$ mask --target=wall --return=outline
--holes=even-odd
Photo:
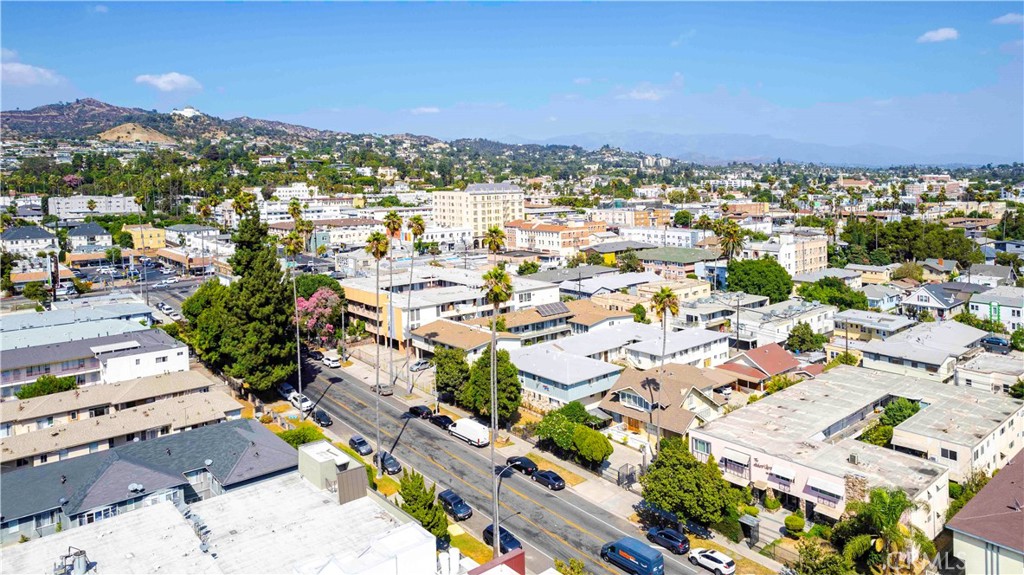
[[[100,356],[102,363],[101,374],[105,383],[113,383],[167,373],[189,371],[189,361],[187,347],[182,344],[180,347],[116,357],[104,358]],[[158,358],[166,358],[165,362],[157,363]]]
[[[965,561],[965,572],[974,575],[1005,575],[1017,573],[1024,573],[1024,554],[1001,547],[992,545],[974,537],[958,532],[953,532],[953,547],[954,555]]]

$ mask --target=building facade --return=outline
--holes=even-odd
[[[111,196],[94,196],[77,195],[68,197],[52,196],[48,198],[48,213],[61,219],[80,220],[88,216],[99,215],[138,214],[142,213],[142,207],[136,203],[134,196],[115,195]],[[91,201],[94,209],[89,209]]]
[[[439,227],[468,228],[472,230],[475,244],[478,244],[488,229],[495,226],[502,228],[506,222],[524,219],[524,193],[518,186],[510,184],[469,184],[465,190],[450,190],[433,192],[433,220]]]

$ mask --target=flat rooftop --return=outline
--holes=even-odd
[[[51,326],[33,327],[17,330],[3,331],[0,335],[0,350],[4,351],[29,348],[59,343],[86,340],[94,338],[139,332],[151,329],[137,321],[112,318],[105,318],[92,320],[80,323],[64,323]],[[2,323],[6,323],[9,317],[5,317]]]
[[[0,350],[0,362],[5,370],[38,365],[51,364],[60,361],[93,357],[103,360],[112,357],[142,353],[186,348],[185,344],[173,338],[162,330],[147,328],[135,323],[142,330],[106,336],[66,341],[56,338],[56,343],[41,344],[30,347]],[[104,320],[120,322],[129,326],[134,322],[119,320]],[[55,338],[51,334],[51,341]]]
[[[871,328],[889,331],[894,331],[908,327],[917,323],[916,320],[902,316],[894,315],[883,313],[852,309],[839,312],[834,316],[836,321],[842,321],[856,324]]]
[[[708,423],[701,432],[838,476],[857,474],[867,476],[871,485],[892,485],[902,488],[912,495],[931,484],[947,467],[926,460],[864,443],[851,438],[830,442],[823,434],[829,427],[891,395],[925,402],[930,404],[896,428],[928,437],[942,437],[945,441],[974,446],[980,433],[984,437],[1024,405],[1022,401],[999,396],[978,389],[938,384],[926,380],[849,366],[840,367],[771,395],[732,414]],[[847,462],[851,452],[860,455],[860,463],[856,465]],[[756,437],[764,437],[763,441],[751,442]]]
[[[1020,377],[1024,377],[1024,353],[1016,351],[1012,351],[1005,355],[986,352],[980,353],[966,362],[957,365],[959,369],[970,370],[985,373],[999,373],[1013,375]]]

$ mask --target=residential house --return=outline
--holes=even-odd
[[[901,332],[918,323],[916,320],[902,316],[853,309],[837,312],[834,318],[835,329],[833,334],[838,337],[867,341],[874,339],[884,339]]]
[[[490,347],[492,334],[488,327],[477,325],[471,325],[445,319],[439,319],[412,330],[411,344],[418,358],[432,358],[438,347],[461,350],[465,352],[467,361],[472,364]],[[505,331],[499,331],[497,335],[497,346],[499,350],[508,350],[520,347],[521,337]]]
[[[260,423],[249,419],[240,419],[156,438],[149,441],[129,442],[107,450],[40,466],[24,467],[4,474],[4,488],[0,493],[0,543],[5,544],[28,538],[47,537],[57,532],[107,520],[165,500],[183,505],[207,499],[297,469],[295,450]]]
[[[725,399],[714,393],[715,389],[731,385],[736,381],[734,376],[719,369],[702,369],[688,365],[669,363],[661,369],[643,371],[627,367],[601,401],[600,408],[611,415],[614,422],[604,433],[616,441],[633,439],[629,436],[635,434],[647,446],[659,437],[685,437],[691,430],[724,415]]]
[[[721,252],[696,248],[674,248],[664,247],[642,250],[637,252],[637,256],[643,265],[646,271],[655,273],[667,280],[680,280],[685,279],[690,275],[697,275],[697,263],[715,261],[719,259]]]
[[[919,263],[923,269],[923,280],[926,282],[943,282],[951,280],[954,275],[959,275],[961,268],[956,260],[929,258]]]
[[[542,270],[529,276],[533,280],[560,284],[567,281],[581,281],[601,276],[611,275],[615,275],[620,272],[614,267],[591,265],[581,265],[574,268],[558,268],[547,270]]]
[[[1010,333],[1024,327],[1024,287],[1001,286],[972,296],[968,308],[970,313],[984,320],[990,320],[1001,322]]]
[[[892,272],[900,266],[898,264],[880,265],[848,264],[845,269],[861,273],[861,283],[864,285],[885,284],[891,281]]]
[[[870,284],[865,286],[860,290],[867,298],[869,308],[876,309],[885,312],[895,309],[901,304],[903,297],[903,290],[895,286],[883,284]]]
[[[594,404],[607,392],[618,377],[622,368],[614,364],[568,353],[562,349],[556,341],[544,344],[524,347],[510,351],[510,360],[517,369],[523,393],[523,399],[537,408],[547,410],[555,409],[576,400],[586,406]]]
[[[81,251],[86,248],[99,248],[106,249],[112,246],[112,235],[106,230],[98,224],[94,222],[88,222],[72,228],[68,230],[67,237],[69,252]]]
[[[568,317],[567,322],[570,327],[572,335],[583,334],[635,321],[632,313],[628,311],[619,311],[607,309],[588,299],[580,299],[566,302],[565,304],[569,309],[572,315]]]
[[[942,320],[952,318],[965,309],[965,300],[959,298],[952,292],[936,284],[923,284],[901,300],[901,304],[904,314],[915,317],[926,311],[934,319]]]
[[[953,533],[953,554],[964,563],[963,571],[970,574],[987,575],[997,575],[1024,572],[1024,483],[1020,479],[1024,474],[1024,456],[1018,455],[1004,467],[1002,472],[991,479],[945,526]]]
[[[794,293],[796,293],[800,286],[810,283],[814,283],[826,278],[832,278],[837,279],[851,289],[859,291],[862,287],[861,272],[849,269],[833,268],[826,268],[826,269],[794,275],[793,277]]]
[[[764,391],[764,386],[771,378],[788,374],[797,374],[801,369],[801,365],[795,356],[776,343],[749,350],[731,358],[718,368],[734,374],[737,378],[738,382],[746,387]]]
[[[999,265],[974,264],[968,270],[965,276],[958,278],[968,283],[984,285],[989,287],[1008,286],[1014,286],[1017,279],[1012,267]]]
[[[0,250],[26,257],[34,257],[40,252],[56,252],[60,249],[58,245],[56,236],[38,226],[15,226],[9,227],[0,234]]]
[[[1011,387],[1019,381],[1024,380],[1024,353],[1017,351],[1012,351],[1006,354],[1001,354],[985,352],[979,353],[966,361],[957,365],[955,369],[955,385],[990,390],[994,393],[1001,393],[1008,394]]]

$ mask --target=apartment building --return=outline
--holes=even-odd
[[[1011,387],[1024,378],[1024,352],[1012,351],[1005,354],[982,352],[957,365],[955,369],[955,384],[960,386],[973,387],[999,393],[1009,394]]]
[[[1024,498],[1024,484],[1019,480],[1024,474],[1024,456],[1018,455],[959,511],[946,526],[953,533],[953,554],[964,562],[963,572],[972,574],[985,575],[998,575],[1024,572],[1024,522],[1021,517]]]
[[[465,190],[433,191],[433,220],[439,227],[470,228],[473,233],[475,247],[480,247],[479,242],[490,227],[496,226],[500,228],[507,222],[524,219],[524,192],[516,185],[502,183],[500,184],[469,184]]]
[[[56,236],[38,226],[16,226],[9,227],[0,234],[0,250],[26,257],[34,257],[40,252],[56,252],[60,249],[58,245]]]
[[[80,225],[68,230],[67,236],[68,246],[72,252],[90,249],[100,248],[105,249],[112,246],[112,235],[102,227],[94,222],[89,222]]]
[[[310,221],[316,233],[326,233],[327,239],[330,245],[341,246],[363,246],[371,233],[376,232],[384,232],[383,222],[368,218],[341,218],[337,219],[315,220]],[[282,221],[273,223],[268,226],[268,233],[279,238],[286,237],[295,227],[294,221]]]
[[[632,209],[618,208],[601,208],[592,210],[588,214],[592,220],[605,222],[609,227],[656,228],[664,228],[672,225],[674,214],[673,210],[657,208]]]
[[[157,228],[149,224],[143,224],[141,225],[125,225],[122,229],[131,235],[133,242],[133,246],[139,249],[148,250],[154,250],[161,249],[166,247],[166,230],[163,228]]]
[[[802,284],[814,283],[827,278],[837,279],[852,290],[860,290],[862,287],[861,273],[855,270],[835,268],[827,268],[817,271],[798,274],[792,277],[794,288],[794,294]]]
[[[556,409],[576,400],[586,406],[594,404],[609,390],[618,377],[622,367],[614,364],[566,352],[556,342],[524,347],[510,351],[511,362],[517,367],[524,400],[539,409],[547,410]]]
[[[698,243],[714,235],[712,231],[695,228],[656,227],[642,227],[620,226],[618,234],[621,239],[645,243],[662,247],[687,248],[697,247]]]
[[[848,340],[836,340],[827,345],[825,349],[829,359],[846,350],[862,357],[862,366],[866,368],[945,384],[953,379],[956,366],[968,360],[980,351],[980,339],[986,336],[987,332],[954,321],[921,323],[882,340],[874,339],[868,341]]]
[[[739,337],[738,347],[742,349],[751,349],[775,343],[784,343],[792,330],[799,323],[807,323],[815,334],[828,335],[834,331],[834,317],[838,310],[836,307],[808,301],[787,300],[755,309],[741,307],[738,317],[733,321],[739,323],[738,329]]]
[[[528,250],[568,258],[577,254],[580,250],[589,246],[591,235],[606,231],[605,223],[599,221],[581,222],[572,222],[566,225],[545,223],[533,221],[515,220],[504,224],[507,248],[511,250]]]
[[[711,296],[711,290],[710,283],[704,280],[685,278],[680,279],[658,281],[638,286],[637,289],[637,295],[642,298],[649,300],[663,288],[668,288],[676,295],[680,303],[692,301]]]
[[[791,276],[823,270],[828,267],[827,246],[827,239],[823,237],[802,237],[791,234],[782,234],[765,242],[752,242],[746,245],[741,254],[741,259],[759,259],[763,257],[769,257],[776,260]]]
[[[972,296],[968,305],[969,312],[980,318],[1000,322],[1006,327],[1007,331],[1011,333],[1016,330],[1024,327],[1024,288],[1009,286],[1000,286]]]
[[[899,267],[899,264],[892,264],[879,266],[860,264],[848,264],[844,269],[860,272],[862,285],[868,285],[885,284],[891,281],[892,272]]]
[[[38,312],[7,315],[0,324],[0,349],[4,350],[42,345],[146,330],[151,326],[154,320],[153,311],[150,307],[143,304],[130,303],[74,307]]]
[[[637,251],[636,255],[644,267],[645,271],[657,274],[663,279],[676,281],[685,280],[691,275],[698,275],[698,266],[703,263],[717,261],[721,252],[696,248],[667,248],[663,247]]]
[[[52,196],[48,198],[48,213],[64,220],[81,220],[88,216],[99,215],[142,214],[142,207],[135,202],[134,196],[117,195],[107,196],[97,196],[75,195],[66,197],[58,196]],[[93,209],[90,209],[90,202],[93,202]]]
[[[200,248],[202,243],[213,239],[220,235],[220,229],[213,227],[194,224],[177,224],[166,228],[166,239],[173,245],[184,247]]]
[[[886,339],[896,334],[906,330],[918,323],[916,320],[902,316],[852,309],[835,313],[834,322],[834,335],[837,337],[868,341],[875,339]]]

